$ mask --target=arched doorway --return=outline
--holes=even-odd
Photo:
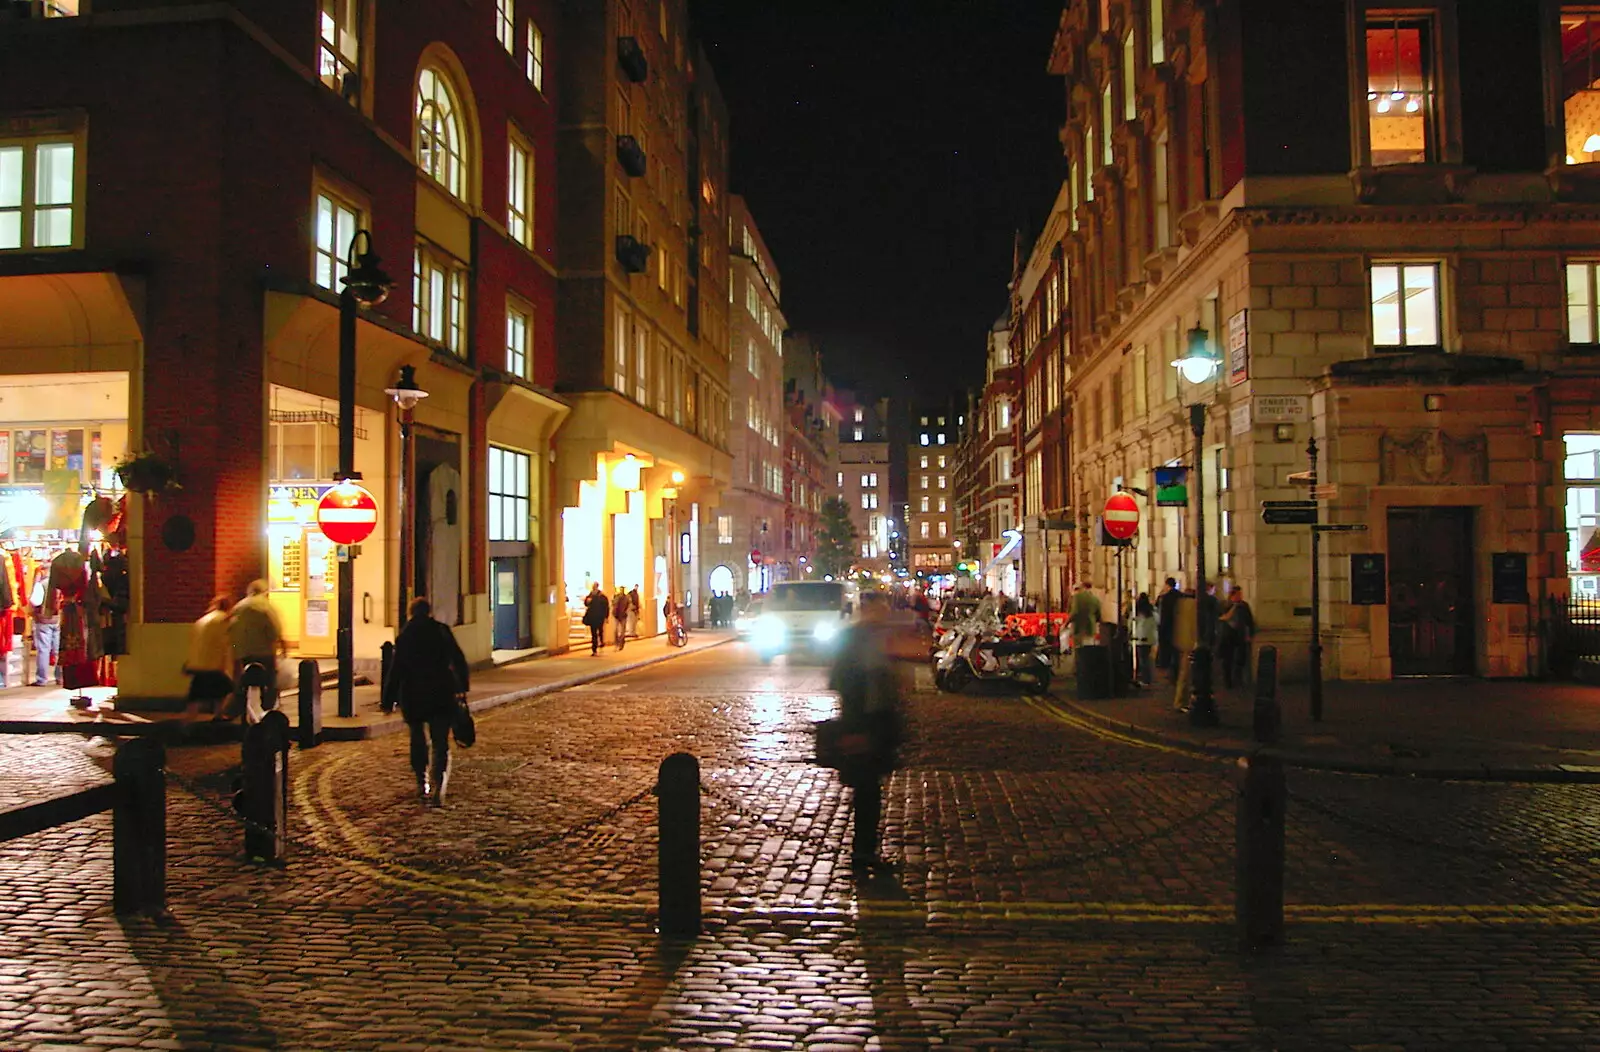
[[[708,583],[709,589],[712,595],[725,594],[732,594],[734,590],[734,578],[731,569],[725,565],[719,565],[711,571]]]

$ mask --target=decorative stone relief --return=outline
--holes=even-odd
[[[1380,440],[1380,483],[1387,485],[1470,485],[1486,483],[1488,478],[1487,436],[1483,434],[1461,437],[1451,436],[1436,428],[1395,433],[1385,432]]]

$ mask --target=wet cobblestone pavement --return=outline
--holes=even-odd
[[[388,738],[291,753],[293,849],[284,870],[246,862],[228,802],[236,745],[169,753],[169,927],[110,912],[110,816],[101,815],[0,846],[0,1048],[1011,1049],[1576,1049],[1600,1047],[1600,877],[1600,788],[1578,785],[1461,784],[1290,772],[1286,947],[1254,958],[1236,952],[1233,933],[1233,793],[1229,766],[1098,736],[1061,719],[1047,699],[919,694],[910,701],[911,745],[886,791],[885,852],[899,864],[894,875],[857,885],[839,851],[848,831],[848,792],[810,762],[810,723],[833,712],[820,669],[758,666],[734,646],[480,716],[478,747],[458,752],[449,808],[423,811],[413,799],[403,740]],[[689,944],[663,944],[654,933],[656,766],[678,749],[701,759],[706,934]],[[0,738],[0,804],[12,806],[104,780],[110,746],[54,736]]]

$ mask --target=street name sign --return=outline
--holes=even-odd
[[[1308,500],[1262,501],[1262,520],[1265,525],[1315,525],[1318,518],[1318,505],[1316,501]]]

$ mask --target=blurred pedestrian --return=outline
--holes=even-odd
[[[592,656],[597,656],[603,641],[603,634],[610,617],[610,602],[602,590],[598,582],[594,582],[589,593],[584,600],[585,610],[582,621],[590,630]]]
[[[191,716],[199,712],[202,706],[209,706],[216,718],[221,718],[228,698],[234,690],[232,652],[228,632],[229,615],[234,602],[227,595],[216,595],[208,606],[207,611],[192,626],[188,650],[183,669],[191,678],[187,699]]]
[[[615,642],[616,648],[619,652],[623,650],[626,642],[629,611],[630,607],[629,593],[619,588],[612,601],[612,614],[615,624]]]
[[[1140,592],[1135,600],[1132,622],[1132,639],[1136,661],[1136,681],[1148,686],[1153,684],[1152,649],[1157,640],[1157,622],[1155,608],[1146,592]]]
[[[852,789],[853,826],[851,848],[852,871],[855,880],[864,880],[872,871],[886,866],[878,854],[882,799],[882,779],[895,769],[902,736],[901,683],[895,661],[919,653],[914,638],[905,627],[890,621],[887,601],[880,592],[862,595],[860,617],[846,631],[830,675],[829,688],[838,693],[840,701],[841,782]]]
[[[1174,645],[1174,632],[1176,624],[1178,602],[1182,594],[1178,589],[1175,578],[1167,577],[1164,588],[1155,601],[1157,612],[1157,649],[1155,663],[1158,668],[1176,671],[1176,649]]]
[[[381,704],[384,712],[392,712],[397,704],[410,730],[410,762],[415,775],[419,801],[436,806],[444,805],[449,778],[450,734],[458,708],[464,704],[470,681],[470,669],[450,627],[431,617],[431,601],[419,596],[409,605],[409,618],[396,639],[390,675],[385,679]]]
[[[286,656],[288,649],[280,618],[271,604],[268,583],[258,578],[248,586],[246,596],[232,608],[227,629],[233,652],[235,675],[234,710],[248,721],[260,717],[249,708],[249,691],[252,686],[259,687],[261,710],[276,708],[278,687],[277,663],[280,656]],[[224,710],[221,718],[230,719],[233,714]]]
[[[1102,614],[1102,605],[1089,580],[1085,579],[1079,585],[1070,602],[1068,613],[1068,621],[1071,627],[1073,649],[1093,644],[1098,636]]]
[[[1225,686],[1232,688],[1237,677],[1242,684],[1249,682],[1251,645],[1255,632],[1253,612],[1245,600],[1242,589],[1236,586],[1230,590],[1228,607],[1219,618],[1217,636],[1217,654]]]
[[[638,626],[641,607],[638,585],[634,585],[628,594],[629,599],[628,620],[628,636],[638,638]]]

